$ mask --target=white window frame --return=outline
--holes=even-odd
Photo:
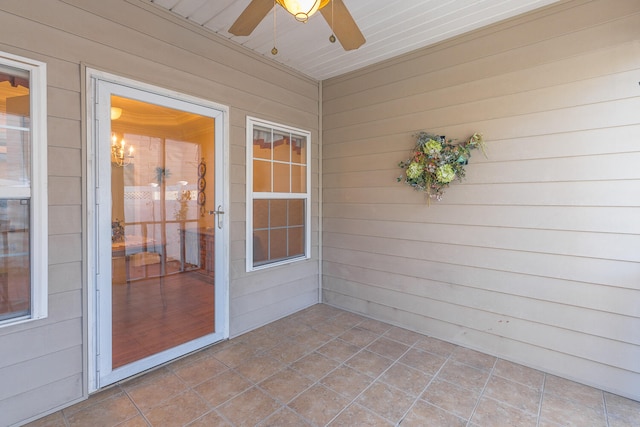
[[[31,307],[30,314],[25,316],[10,318],[0,322],[1,327],[48,317],[48,235],[47,164],[47,72],[45,63],[0,51],[0,64],[29,72],[31,156],[31,168],[30,187],[0,187],[0,198],[30,198],[30,267],[31,289]]]
[[[308,131],[248,116],[246,120],[246,271],[248,272],[260,270],[309,259],[311,251],[311,133]],[[253,142],[254,126],[269,128],[273,131],[291,133],[306,138],[306,193],[257,192],[253,192]],[[305,216],[304,235],[305,239],[304,254],[300,256],[266,263],[254,266],[253,259],[253,202],[255,198],[262,199],[299,199],[305,201]]]

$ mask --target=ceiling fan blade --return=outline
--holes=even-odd
[[[239,36],[249,36],[274,6],[273,0],[252,0],[250,4],[245,9],[229,29],[229,33]]]
[[[342,0],[332,0],[328,5],[320,10],[327,23],[333,28],[333,32],[340,42],[345,50],[354,50],[364,44],[366,40],[350,13],[344,4]]]

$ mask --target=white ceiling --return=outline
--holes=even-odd
[[[357,50],[344,51],[339,42],[329,43],[330,27],[320,13],[313,15],[306,24],[298,22],[280,6],[276,6],[276,44],[279,53],[275,56],[270,53],[274,45],[274,17],[271,11],[249,37],[240,37],[227,33],[229,28],[250,2],[250,0],[149,0],[194,23],[303,73],[317,80],[323,80],[433,44],[446,39],[559,1],[555,0],[343,0],[366,39],[366,43]]]

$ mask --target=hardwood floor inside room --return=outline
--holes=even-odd
[[[214,278],[197,270],[169,274],[164,277],[158,277],[158,272],[146,271],[147,278],[129,281],[114,281],[112,297],[112,323],[113,367],[117,368],[132,362],[214,332]],[[166,267],[168,272],[175,269],[170,264]],[[141,277],[133,275],[141,272],[131,271],[132,277]],[[144,267],[151,270],[159,266]]]

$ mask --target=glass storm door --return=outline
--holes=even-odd
[[[218,148],[222,146],[223,113],[216,109],[108,82],[98,81],[98,140],[96,147],[98,174],[97,193],[98,277],[98,335],[97,376],[99,388],[224,338],[225,306],[222,301],[227,281],[220,273],[218,261],[226,250],[221,244],[223,222],[221,205],[222,179]]]

